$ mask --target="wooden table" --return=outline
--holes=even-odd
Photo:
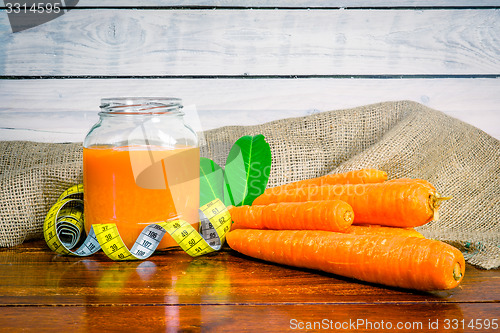
[[[472,326],[478,331],[500,332],[500,270],[484,271],[467,265],[465,278],[459,287],[451,291],[415,292],[365,283],[325,273],[282,266],[245,257],[225,247],[219,252],[193,259],[181,251],[157,252],[146,261],[113,262],[100,252],[94,256],[82,258],[57,255],[50,251],[43,240],[26,243],[18,247],[0,249],[0,326],[3,332],[24,330],[60,332],[133,331],[137,332],[176,331],[253,331],[257,332],[320,330],[359,331],[371,330],[383,332],[399,328],[417,332],[470,331]]]

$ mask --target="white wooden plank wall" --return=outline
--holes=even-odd
[[[185,7],[204,6],[214,8],[226,7],[247,8],[330,8],[379,8],[383,7],[400,8],[430,7],[434,8],[445,7],[494,7],[499,5],[498,0],[478,0],[474,1],[468,0],[381,0],[374,1],[366,0],[286,0],[191,0],[174,0],[166,2],[165,0],[79,0],[79,6],[106,7],[168,7]]]
[[[57,19],[24,31],[12,33],[5,7],[0,8],[0,140],[82,141],[87,130],[96,121],[100,97],[120,96],[174,96],[183,98],[184,104],[198,111],[200,128],[209,129],[223,125],[254,124],[281,118],[392,100],[409,99],[428,105],[474,125],[500,139],[500,1],[377,1],[377,5],[369,1],[172,1],[166,6],[164,1],[107,1],[81,0],[76,7]]]

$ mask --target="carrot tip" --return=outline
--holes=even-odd
[[[352,222],[354,217],[353,218],[353,213],[350,211],[346,211],[344,214],[344,220],[347,222]]]
[[[462,277],[461,266],[459,262],[455,263],[453,270],[453,276],[456,281],[459,281]]]
[[[431,208],[436,209],[440,206],[443,201],[452,199],[452,197],[444,197],[440,196],[440,194],[436,192],[434,195],[431,195]]]
[[[439,220],[439,216],[438,209],[442,202],[446,200],[452,199],[452,197],[442,197],[439,193],[435,193],[430,195],[429,198],[429,205],[431,209],[433,212],[433,220]]]

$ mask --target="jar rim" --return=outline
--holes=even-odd
[[[100,104],[101,111],[99,114],[113,115],[114,114],[137,115],[156,114],[185,115],[182,111],[182,99],[169,97],[113,97],[109,98],[101,98],[101,106]]]

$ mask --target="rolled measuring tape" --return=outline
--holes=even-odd
[[[187,222],[183,220],[166,221],[159,223],[153,223],[144,228],[133,246],[130,250],[126,247],[121,238],[115,224],[93,224],[88,235],[84,239],[83,183],[71,187],[62,193],[55,204],[51,207],[45,219],[43,230],[45,240],[50,249],[59,254],[81,256],[89,256],[102,249],[105,254],[113,260],[143,260],[152,255],[165,233],[169,233],[182,249],[191,256],[198,256],[219,250],[222,246],[231,224],[231,217],[225,205],[218,198],[204,205],[199,209],[200,221],[200,228],[199,232]]]

